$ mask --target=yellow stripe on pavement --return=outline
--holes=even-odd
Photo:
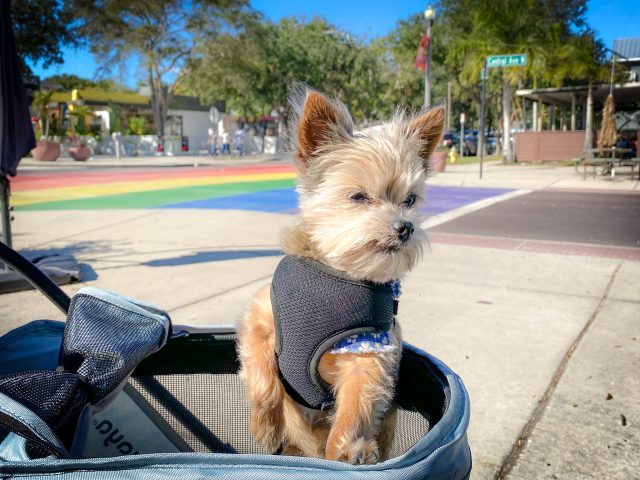
[[[295,179],[295,173],[274,173],[243,175],[215,176],[183,178],[172,178],[157,180],[106,183],[82,185],[37,190],[19,191],[12,194],[12,204],[19,206],[37,203],[79,199],[136,192],[159,190],[192,186],[216,185],[243,182],[253,182],[275,180]]]

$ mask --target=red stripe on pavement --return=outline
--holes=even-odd
[[[130,182],[154,180],[170,178],[192,178],[210,176],[250,175],[266,173],[287,173],[295,171],[291,165],[276,165],[272,166],[240,167],[191,167],[161,168],[150,170],[127,170],[115,172],[70,172],[66,173],[60,172],[53,174],[19,176],[11,180],[12,189],[16,191],[22,191],[82,185],[121,182]]]
[[[515,250],[536,253],[544,253],[610,258],[636,261],[640,261],[640,248],[623,247],[563,242],[551,242],[534,240],[477,236],[436,233],[432,233],[428,235],[430,242],[435,243],[509,250]]]
[[[640,190],[619,189],[609,188],[588,188],[576,187],[572,188],[568,187],[556,187],[552,186],[542,189],[541,191],[561,192],[566,193],[593,193],[629,195],[640,195]],[[627,186],[631,187],[632,183]]]

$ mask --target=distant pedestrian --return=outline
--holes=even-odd
[[[245,129],[241,128],[236,131],[234,138],[234,142],[235,150],[239,151],[240,156],[243,156],[244,150],[244,139],[245,135],[244,130]]]
[[[230,155],[231,154],[230,150],[229,135],[225,128],[222,132],[221,135],[222,147],[221,154],[224,155],[225,153]]]
[[[214,129],[210,128],[209,130],[208,128],[208,134],[209,154],[212,156],[217,156],[217,135]]]

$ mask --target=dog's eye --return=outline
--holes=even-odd
[[[355,192],[351,194],[350,193],[349,198],[350,200],[357,203],[368,203],[372,200],[371,199],[366,193],[362,192]]]
[[[408,207],[409,207],[413,206],[416,200],[416,195],[412,193],[410,193],[406,198],[404,202],[401,202]]]

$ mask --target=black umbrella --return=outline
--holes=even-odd
[[[15,176],[17,172],[17,167],[22,157],[35,147],[35,139],[30,117],[29,106],[22,78],[20,63],[18,59],[11,21],[11,0],[0,0],[0,197],[3,234],[3,242],[11,246],[10,210],[9,205],[9,176]]]
[[[3,242],[10,247],[12,243],[11,234],[9,196],[9,176],[16,176],[18,163],[36,145],[30,118],[29,107],[12,29],[10,0],[0,0],[0,215],[2,219]],[[79,280],[81,275],[77,261],[70,255],[55,253],[40,253],[32,260],[40,269],[57,283],[66,283]],[[6,268],[0,262],[0,293],[15,291],[30,288],[30,284],[18,274]]]

